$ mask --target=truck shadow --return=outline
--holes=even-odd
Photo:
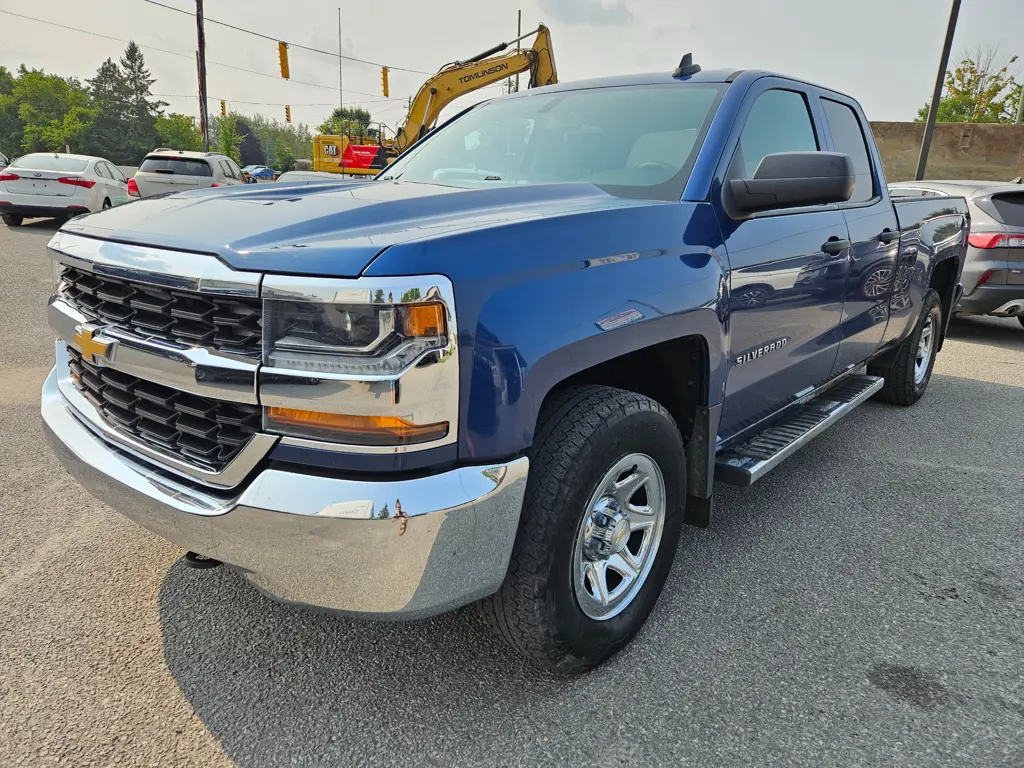
[[[892,661],[888,636],[864,628],[890,626],[955,672],[958,652],[927,619],[929,609],[910,577],[918,562],[962,562],[964,541],[947,527],[964,523],[982,550],[1009,525],[1010,509],[998,506],[1006,483],[1018,482],[1024,465],[1001,449],[1019,428],[1003,416],[1019,406],[1024,389],[935,374],[928,398],[910,409],[868,403],[749,490],[719,485],[717,516],[709,530],[685,529],[670,578],[650,620],[630,647],[587,676],[569,679],[540,672],[507,649],[470,609],[421,622],[384,624],[351,620],[272,602],[227,568],[193,572],[180,559],[169,570],[158,594],[166,666],[197,716],[235,763],[246,768],[283,765],[498,764],[594,764],[594,754],[608,755],[608,764],[654,764],[665,758],[665,743],[635,734],[671,733],[682,750],[691,742],[729,746],[732,731],[720,727],[723,717],[736,728],[764,726],[754,713],[774,711],[780,690],[810,708],[820,701],[858,702],[851,713],[882,726],[921,716],[881,697],[863,702],[871,663]],[[984,614],[970,614],[959,621],[986,634]],[[780,740],[795,732],[783,718],[769,727]],[[750,696],[749,711],[731,709],[729,696]],[[951,726],[960,721],[940,707],[928,715]],[[817,679],[829,669],[828,693],[805,681]],[[950,464],[949,435],[958,435],[957,464]]]

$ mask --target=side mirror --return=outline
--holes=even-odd
[[[844,202],[852,196],[856,180],[855,171],[850,157],[842,153],[820,152],[788,152],[767,155],[762,159],[752,178],[729,180],[725,197],[727,210],[732,218],[741,218],[757,212],[776,209]]]

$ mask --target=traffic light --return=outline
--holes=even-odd
[[[382,92],[384,97],[389,97],[388,67],[382,65]]]
[[[220,107],[221,115],[222,117],[226,117],[227,113],[226,108],[226,100],[221,100],[220,103]]]
[[[282,78],[286,79],[290,79],[290,75],[288,57],[288,45],[284,42],[279,42],[278,46],[279,50],[280,69]]]
[[[286,121],[287,123],[291,123],[291,116],[290,107],[289,105],[285,105],[285,113]]]

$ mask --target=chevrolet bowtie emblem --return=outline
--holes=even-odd
[[[81,325],[75,328],[74,342],[86,360],[94,364],[101,364],[109,362],[114,342],[103,338],[101,334],[101,329],[95,326]]]

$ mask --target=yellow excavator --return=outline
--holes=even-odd
[[[442,110],[460,96],[501,81],[516,74],[529,72],[528,87],[533,88],[557,83],[557,74],[549,29],[542,24],[534,30],[508,42],[503,42],[471,58],[446,65],[422,85],[413,99],[405,120],[393,139],[379,138],[376,144],[363,144],[348,136],[317,135],[313,141],[313,170],[364,175],[374,175],[434,127]],[[532,47],[502,53],[515,43],[535,35]]]

